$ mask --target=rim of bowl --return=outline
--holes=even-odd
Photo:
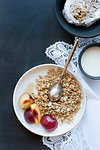
[[[87,77],[91,79],[98,80],[100,80],[100,76],[92,76],[85,72],[82,66],[81,61],[82,56],[85,51],[89,48],[95,46],[99,46],[100,48],[100,43],[94,43],[90,44],[83,48],[84,49],[80,52],[78,60],[79,67],[82,73]]]

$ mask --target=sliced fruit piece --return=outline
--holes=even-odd
[[[57,128],[58,124],[57,120],[50,115],[46,114],[44,114],[41,119],[41,123],[44,128],[48,131],[53,131]]]
[[[34,118],[36,124],[39,124],[41,119],[41,114],[39,106],[35,103],[33,104],[31,104],[30,107],[33,114]]]
[[[19,99],[19,104],[21,108],[26,110],[27,109],[28,109],[33,102],[33,100],[30,94],[29,94],[25,92],[25,93],[22,94]]]
[[[31,109],[27,109],[26,111],[25,109],[24,115],[26,122],[31,123],[35,123],[34,117],[32,113]]]

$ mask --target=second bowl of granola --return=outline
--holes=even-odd
[[[55,5],[55,11],[57,19],[62,27],[68,32],[73,35],[75,36],[87,38],[96,36],[100,34],[100,19],[90,26],[88,27],[83,26],[79,26],[69,23],[68,22],[65,18],[62,12],[63,11],[66,0],[56,0]],[[77,5],[78,7],[78,4]]]
[[[61,99],[57,102],[51,102],[48,97],[48,90],[50,86],[51,86],[58,81],[63,68],[60,66],[52,64],[44,64],[35,67],[26,72],[19,80],[15,88],[13,98],[13,104],[15,113],[17,117],[24,127],[25,127],[30,131],[36,134],[43,136],[57,136],[63,134],[67,132],[76,126],[81,119],[83,115],[85,108],[86,100],[84,91],[81,85],[81,79],[77,79],[79,78],[71,73],[73,72],[67,71],[65,77],[62,81],[63,92],[62,95]],[[41,113],[41,117],[45,114],[51,115],[54,118],[58,121],[58,125],[56,129],[54,131],[50,132],[46,131],[42,126],[40,122],[37,126],[37,124],[29,124],[25,121],[24,114],[25,110],[21,109],[18,103],[20,97],[25,91],[31,95],[34,102],[36,104],[39,106]]]

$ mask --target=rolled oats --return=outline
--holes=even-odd
[[[56,70],[52,68],[53,69],[49,69],[46,75],[42,76],[39,75],[39,79],[36,79],[36,84],[37,82],[36,88],[38,92],[38,94],[37,95],[33,93],[32,92],[34,101],[35,102],[39,105],[42,115],[44,114],[48,114],[57,119],[61,119],[61,122],[64,122],[66,119],[69,124],[74,118],[75,114],[79,111],[82,98],[83,98],[82,96],[81,89],[79,83],[78,83],[76,78],[71,74],[67,72],[65,76],[62,80],[61,84],[63,89],[62,92],[62,96],[58,102],[51,102],[49,99],[48,92],[48,88],[54,84],[59,81],[61,73],[62,73],[62,69],[60,68],[59,68]]]

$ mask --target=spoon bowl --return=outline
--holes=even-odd
[[[50,87],[49,92],[49,97],[51,101],[57,101],[61,98],[62,92],[62,87],[60,83],[58,83],[54,84],[54,85]]]

